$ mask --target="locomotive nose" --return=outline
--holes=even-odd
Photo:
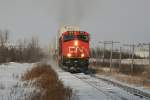
[[[74,57],[79,58],[83,58],[87,55],[86,54],[83,48],[84,48],[84,44],[83,46],[81,42],[80,44],[80,40],[76,40],[72,41],[73,42],[69,45],[73,45],[67,48],[70,50],[67,52],[67,57],[72,58]]]

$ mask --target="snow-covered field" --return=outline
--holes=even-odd
[[[31,69],[32,64],[25,63],[21,64],[12,62],[11,63],[0,65],[0,100],[30,100],[27,98],[31,96],[33,92],[37,91],[39,91],[30,85],[32,84],[28,84],[25,82],[21,81],[21,77],[23,74],[24,73],[29,69]]]
[[[58,74],[59,77],[63,82],[65,86],[68,86],[73,89],[73,93],[74,93],[73,97],[74,99],[72,100],[147,100],[149,99],[139,97],[139,96],[134,95],[108,82],[103,81],[97,78],[91,77],[90,75],[78,74],[72,74],[68,72],[66,72],[62,70],[53,62],[51,63],[53,67]],[[33,65],[32,64],[24,63],[23,64],[15,63],[11,62],[11,63],[0,65],[0,100],[30,100],[30,96],[32,95],[33,97],[34,93],[40,92],[38,89],[33,86],[32,87],[32,82],[27,83],[27,82],[21,80],[21,77],[26,71],[31,69]]]

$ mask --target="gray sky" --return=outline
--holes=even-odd
[[[0,30],[8,29],[13,40],[17,40],[17,39],[26,37],[27,38],[31,37],[32,35],[40,37],[40,43],[47,46],[49,42],[53,40],[58,31],[59,25],[64,24],[73,24],[80,25],[81,29],[90,32],[91,36],[92,44],[96,44],[98,41],[109,40],[114,40],[123,42],[127,43],[131,42],[150,42],[150,10],[150,0],[0,0]]]

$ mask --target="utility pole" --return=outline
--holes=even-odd
[[[103,54],[103,62],[104,64],[105,54],[106,43],[104,43]]]
[[[112,46],[111,45],[111,49],[110,62],[110,73],[112,70],[112,61],[113,51],[113,47],[115,43],[121,43],[119,42],[110,41],[110,42]],[[108,40],[108,42],[109,42],[109,41]]]
[[[113,51],[113,47],[115,43],[119,43],[121,42],[109,41],[106,41],[102,42],[98,42],[100,43],[104,43],[104,47],[103,56],[103,62],[105,58],[105,48],[106,44],[111,44],[111,48],[110,59],[110,73],[112,70],[112,61]]]
[[[108,44],[104,41],[105,42],[97,42],[99,43],[103,43],[104,44],[103,47],[103,52],[102,61],[104,64],[105,56],[105,52],[106,44]]]
[[[132,50],[132,55],[131,68],[131,73],[133,73],[134,60],[134,56],[135,46],[137,45],[131,44],[132,45],[126,44],[123,46],[129,46]]]
[[[119,72],[121,68],[122,55],[122,47],[120,47],[120,51],[119,60]]]
[[[149,60],[149,67],[150,65],[150,43],[143,43],[139,45],[148,45],[149,51],[149,58],[148,56]]]

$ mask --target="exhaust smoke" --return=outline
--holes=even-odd
[[[60,6],[59,21],[60,25],[74,25],[79,26],[81,20],[82,20],[84,13],[81,0],[60,0]]]

